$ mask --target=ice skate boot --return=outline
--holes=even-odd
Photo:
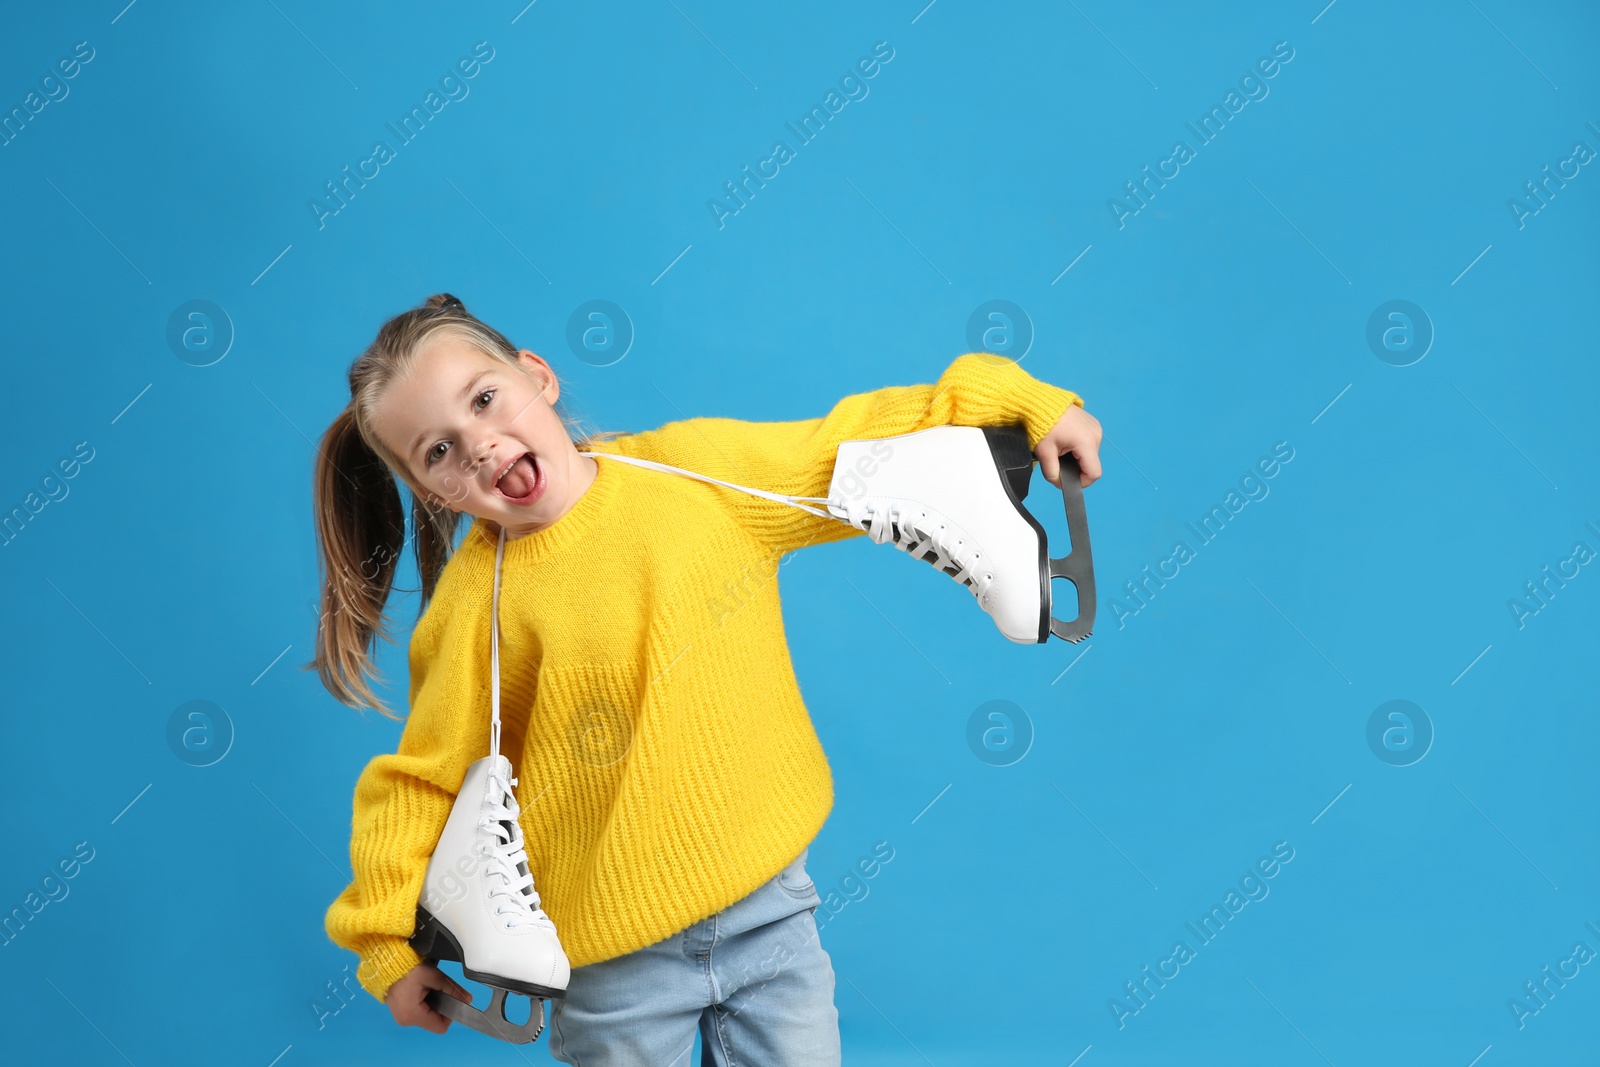
[[[499,753],[498,595],[504,534],[497,549],[492,628],[492,694],[491,755],[470,764],[427,869],[410,944],[426,961],[459,961],[464,976],[489,986],[493,992],[487,1011],[440,991],[430,989],[426,1002],[449,1019],[510,1043],[532,1043],[543,1032],[545,999],[565,996],[571,969],[553,922],[543,910],[529,869],[510,760]],[[509,992],[529,996],[532,1006],[526,1023],[517,1024],[507,1018],[505,1002]]]
[[[425,959],[458,961],[465,977],[489,986],[494,991],[487,1012],[437,990],[428,992],[428,1004],[451,1019],[514,1044],[536,1041],[544,1025],[544,999],[564,996],[571,972],[553,923],[542,909],[529,872],[509,759],[499,755],[480,759],[469,766],[462,787],[429,864],[411,945]],[[533,998],[527,1022],[520,1025],[507,1020],[505,1002],[509,991]]]
[[[974,427],[946,425],[886,438],[842,442],[839,446],[828,497],[794,497],[741,486],[652,461],[606,453],[585,452],[713,482],[839,520],[865,530],[878,543],[887,543],[935,566],[967,586],[1004,636],[1016,643],[1045,643],[1051,635],[1076,643],[1091,635],[1096,605],[1091,554],[1078,465],[1071,453],[1060,456],[1061,487],[1072,548],[1065,557],[1048,557],[1046,531],[1023,505],[1035,460],[1023,425]],[[1071,580],[1077,592],[1077,615],[1070,621],[1052,618],[1052,578]],[[822,502],[824,511],[801,501]]]
[[[1061,559],[1048,558],[1046,531],[1024,506],[1034,461],[1023,426],[971,427],[944,425],[890,438],[844,442],[839,446],[833,479],[825,503],[831,514],[867,531],[876,543],[887,543],[935,566],[967,586],[1004,636],[1016,643],[1044,643],[1052,634],[1076,643],[1091,634],[1094,611],[1092,571],[1077,463],[1069,453],[1061,457],[1061,476],[1072,551]],[[1071,623],[1051,618],[1053,577],[1067,577],[1078,590],[1078,615]]]

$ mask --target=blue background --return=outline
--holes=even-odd
[[[1600,811],[1595,784],[1600,565],[1586,564],[1520,625],[1507,603],[1583,544],[1600,552],[1593,320],[1600,172],[1589,162],[1520,226],[1508,202],[1583,143],[1600,150],[1596,10],[1580,3],[1114,5],[816,4],[784,10],[717,2],[318,5],[276,0],[242,5],[103,4],[9,11],[0,44],[0,107],[9,112],[82,39],[95,56],[0,152],[8,323],[4,510],[67,488],[4,542],[6,711],[0,909],[18,908],[80,841],[95,851],[53,901],[1,949],[9,1058],[91,1064],[516,1062],[517,1052],[457,1027],[443,1038],[399,1026],[371,996],[332,997],[356,961],[325,938],[323,912],[347,881],[351,790],[366,760],[397,745],[400,725],[337,705],[309,671],[317,574],[310,506],[311,444],[348,400],[345,371],[384,319],[441,290],[557,366],[568,408],[598,427],[641,431],[684,416],[809,419],[852,392],[933,380],[968,344],[972,311],[1000,298],[1027,316],[1026,371],[1079,393],[1103,426],[1104,477],[1086,492],[1101,605],[1085,644],[1011,645],[954,581],[860,538],[790,556],[780,578],[795,667],[836,774],[837,804],[807,864],[825,894],[882,840],[895,856],[826,926],[847,1064],[1555,1064],[1593,1057],[1600,1030],[1600,963],[1590,962],[1519,1028],[1508,1001],[1581,942],[1600,952]],[[468,87],[321,228],[308,204],[482,40],[495,52]],[[882,40],[895,55],[821,133],[719,229],[709,204]],[[636,336],[628,355],[604,367],[567,349],[568,316],[594,298],[622,307]],[[1419,706],[1434,736],[1421,760],[1396,767],[1367,743],[1368,719],[1391,699]],[[1295,855],[1210,945],[1185,930],[1281,840]],[[1420,361],[1368,344],[1368,319],[1391,299],[1415,303],[1435,337]],[[1283,40],[1294,55],[1209,145],[1188,130]],[[223,359],[168,344],[168,320],[189,300],[214,301],[234,336]],[[193,700],[212,701],[227,754],[204,768],[181,759],[167,723]],[[1188,530],[1282,441],[1294,454],[1209,544]],[[1010,701],[1019,761],[996,767],[967,744],[968,719],[990,701]],[[1120,1027],[1110,1002],[1183,937],[1197,956]],[[1108,202],[1183,138],[1196,156],[1119,227]],[[381,646],[390,706],[402,707],[415,593],[390,600],[397,644]],[[1196,555],[1142,607],[1124,589],[1183,539]],[[1036,472],[1029,505],[1064,547],[1059,493]],[[63,484],[44,479],[85,440],[94,456]],[[551,1063],[544,1038],[521,1058]]]

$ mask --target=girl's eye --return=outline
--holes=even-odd
[[[436,450],[445,443],[441,442],[427,452],[425,459],[425,467],[431,467],[437,458],[442,458],[442,454]],[[486,396],[492,397],[496,391],[493,387],[481,391],[474,399],[474,405],[476,408],[476,401],[481,399]]]

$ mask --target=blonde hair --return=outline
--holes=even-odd
[[[472,315],[458,298],[442,292],[383,323],[374,340],[349,367],[350,403],[324,432],[313,466],[313,508],[321,574],[321,598],[314,658],[301,669],[315,669],[332,696],[349,707],[375,709],[390,719],[399,719],[375,696],[367,678],[378,679],[372,658],[377,636],[393,644],[384,610],[406,539],[405,513],[396,480],[404,481],[412,491],[411,511],[416,560],[421,581],[420,618],[449,559],[463,514],[419,495],[404,461],[389,450],[374,430],[374,409],[389,385],[407,374],[424,345],[441,335],[454,335],[487,355],[523,371],[517,349],[504,335]],[[582,434],[559,400],[552,406],[579,450],[620,434],[621,430]]]

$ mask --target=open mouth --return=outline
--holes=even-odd
[[[544,488],[544,479],[542,471],[531,452],[525,452],[512,461],[498,476],[495,483],[496,490],[510,502],[518,504],[530,503]]]

